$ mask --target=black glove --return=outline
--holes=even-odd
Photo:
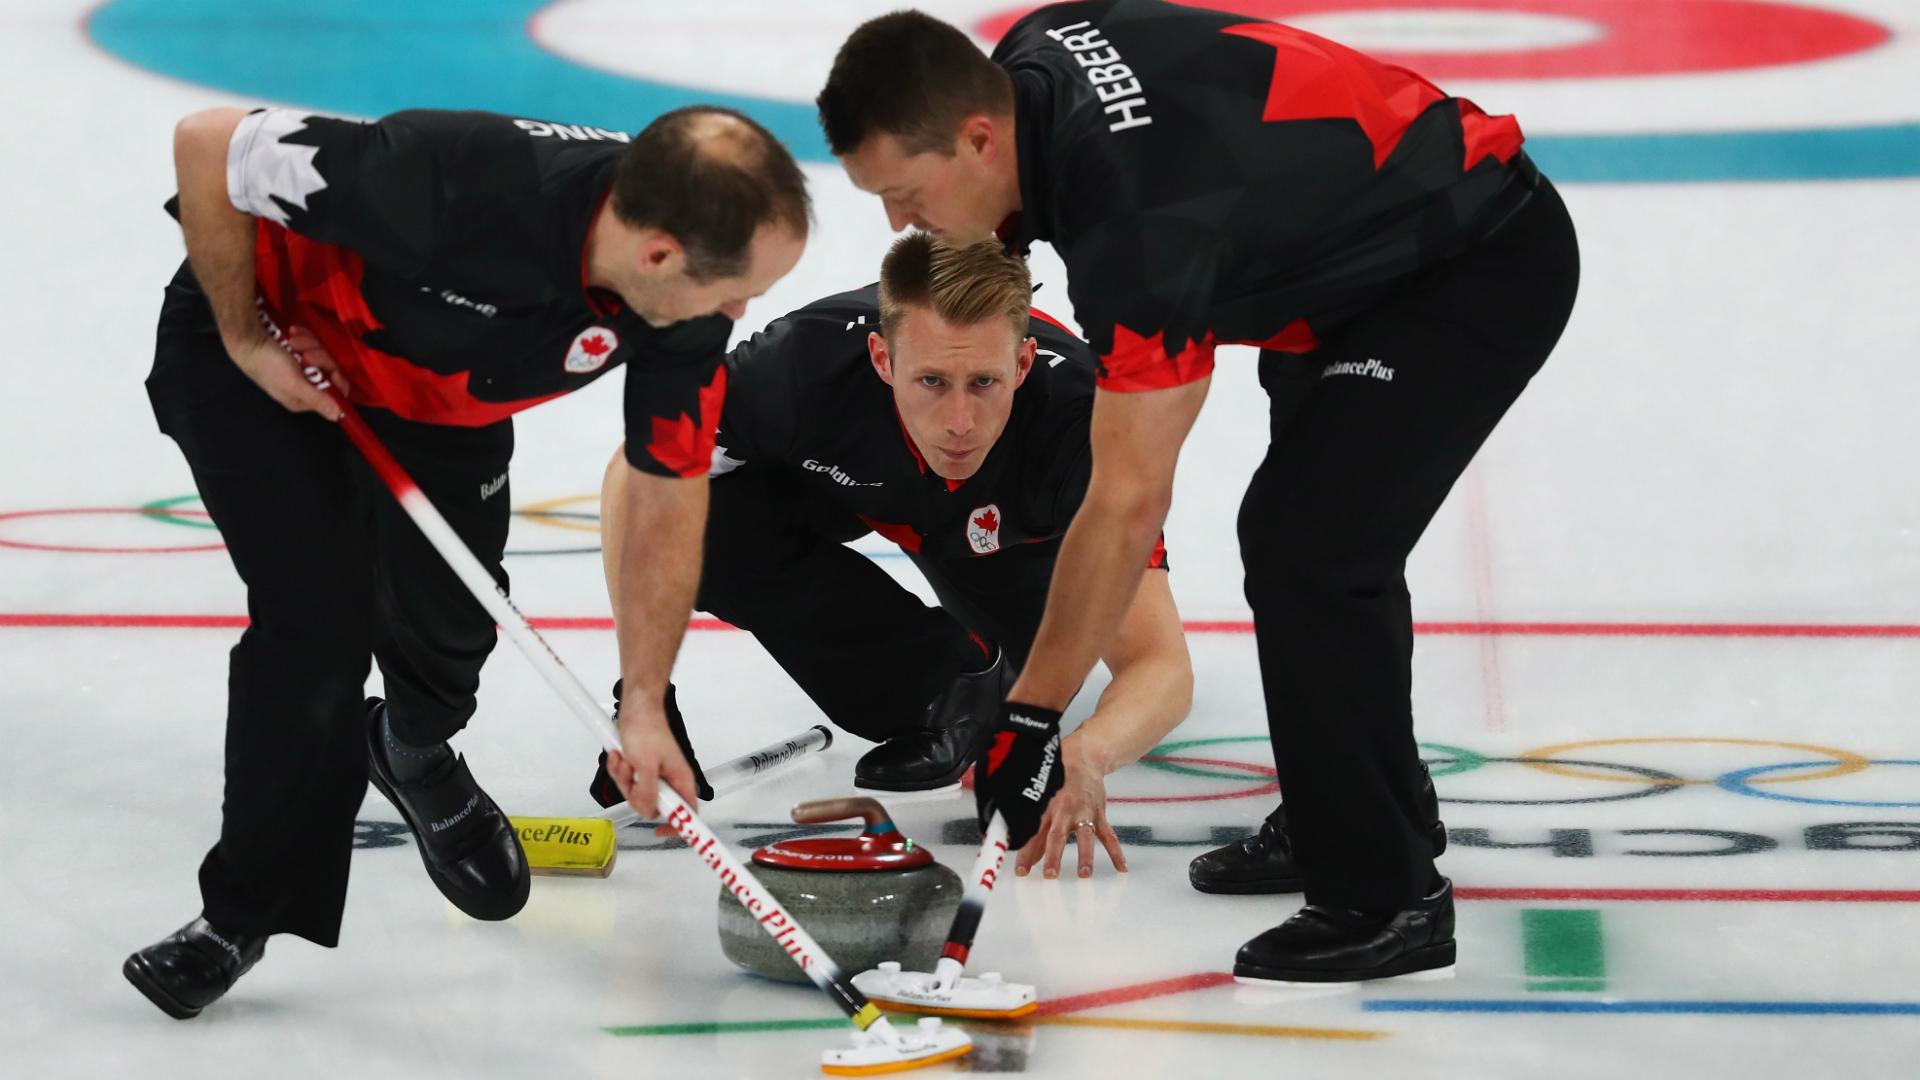
[[[716,795],[705,777],[692,748],[676,699],[674,686],[670,684],[665,694],[664,709],[671,733],[690,766],[695,780],[697,799],[710,802]],[[602,751],[599,757],[598,770],[589,788],[589,795],[602,807],[610,807],[626,801],[607,770],[608,752]],[[617,680],[612,690],[615,704],[614,717],[617,726],[623,680]]]
[[[1060,711],[1009,702],[1003,704],[985,759],[976,764],[975,787],[977,814],[984,831],[996,811],[1006,820],[1010,850],[1022,849],[1037,833],[1047,805],[1063,785],[1064,769],[1060,761]]]

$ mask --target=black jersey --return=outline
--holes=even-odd
[[[1085,494],[1091,468],[1090,427],[1094,381],[1093,356],[1084,342],[1036,309],[1028,324],[1038,352],[1028,377],[1016,391],[1005,428],[973,476],[963,481],[946,480],[930,469],[901,422],[889,387],[871,367],[866,338],[879,327],[877,285],[818,300],[772,323],[736,347],[728,359],[728,387],[713,465],[716,476],[738,467],[781,469],[907,551],[930,559],[971,559],[1030,544],[1058,542]],[[1164,547],[1154,554],[1153,565],[1165,565]]]
[[[1002,232],[1016,248],[1038,238],[1055,244],[1067,266],[1074,313],[1099,357],[1102,388],[1137,391],[1192,382],[1211,371],[1215,343],[1239,343],[1292,352],[1311,352],[1323,335],[1412,276],[1484,238],[1526,200],[1538,176],[1520,150],[1523,137],[1513,117],[1487,115],[1465,99],[1449,97],[1421,77],[1311,34],[1272,22],[1155,0],[1097,0],[1045,6],[1015,23],[992,54],[1014,80],[1022,211]]]
[[[725,382],[724,355],[732,321],[719,314],[655,329],[607,292],[586,287],[584,258],[589,226],[608,193],[618,156],[630,141],[625,133],[474,112],[406,111],[366,124],[280,108],[246,116],[230,142],[227,187],[234,206],[259,218],[255,271],[265,312],[281,327],[297,324],[311,329],[344,369],[355,400],[424,423],[477,427],[574,390],[626,362],[625,413],[627,457],[636,468],[659,475],[699,476],[708,468]]]

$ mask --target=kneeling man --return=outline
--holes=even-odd
[[[1026,264],[992,242],[954,248],[925,234],[909,234],[888,251],[878,284],[822,299],[784,317],[732,350],[716,453],[698,608],[750,632],[838,727],[880,743],[856,763],[855,786],[880,791],[924,791],[955,784],[974,762],[1039,626],[1060,541],[1088,489],[1094,363],[1086,344],[1033,307]],[[1166,573],[1146,573],[1105,658],[1113,677],[1092,716],[1062,742],[1066,786],[1015,866],[1022,874],[1043,857],[1052,877],[1069,836],[1078,841],[1080,876],[1091,875],[1096,840],[1123,871],[1121,847],[1106,819],[1104,777],[1152,748],[1185,717],[1191,698],[1191,665]],[[872,531],[897,544],[928,581],[941,604],[929,608],[870,559],[844,545]],[[630,788],[631,770],[616,755],[595,781],[594,796],[609,806]],[[627,477],[610,467],[601,497],[603,520],[620,521]],[[618,531],[605,534],[608,580],[617,580],[624,545]],[[668,717],[686,745],[674,692],[668,690]],[[1168,562],[1162,545],[1150,565],[1164,572]]]

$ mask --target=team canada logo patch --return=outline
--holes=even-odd
[[[969,516],[966,529],[967,538],[973,551],[978,554],[989,554],[1000,549],[1000,513],[996,503],[975,509]]]
[[[566,373],[585,374],[599,370],[619,347],[619,339],[614,331],[601,327],[593,327],[583,331],[574,339],[566,357],[564,366]]]

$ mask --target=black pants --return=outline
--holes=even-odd
[[[371,657],[379,662],[397,735],[423,745],[451,737],[473,713],[480,669],[495,641],[494,623],[434,551],[336,426],[312,415],[288,413],[247,379],[225,354],[204,298],[185,268],[167,289],[148,389],[161,430],[175,440],[188,460],[201,498],[246,586],[250,624],[230,654],[222,833],[199,869],[205,916],[223,931],[245,934],[292,933],[329,947],[337,942],[347,882],[354,819],[366,789],[367,720],[362,697]],[[369,424],[499,582],[511,500],[503,480],[514,443],[510,421],[479,429],[421,425],[366,409]]]
[[[965,561],[914,558],[943,605],[930,608],[867,557],[842,545],[870,531],[857,517],[806,490],[801,479],[780,467],[750,465],[713,481],[698,608],[752,633],[782,667],[838,727],[876,742],[915,728],[932,698],[963,670],[977,670],[985,656],[974,635],[1005,649],[1017,666],[1026,659],[1043,610],[1057,543],[1032,544]]]
[[[1310,903],[1374,910],[1400,910],[1431,888],[1435,875],[1418,795],[1421,779],[1410,701],[1413,640],[1405,560],[1455,481],[1556,344],[1571,311],[1578,280],[1578,250],[1570,218],[1552,185],[1543,182],[1533,198],[1488,241],[1430,272],[1339,331],[1309,356],[1263,353],[1259,376],[1271,399],[1271,444],[1244,497],[1238,524],[1272,742],[1292,839]]]

